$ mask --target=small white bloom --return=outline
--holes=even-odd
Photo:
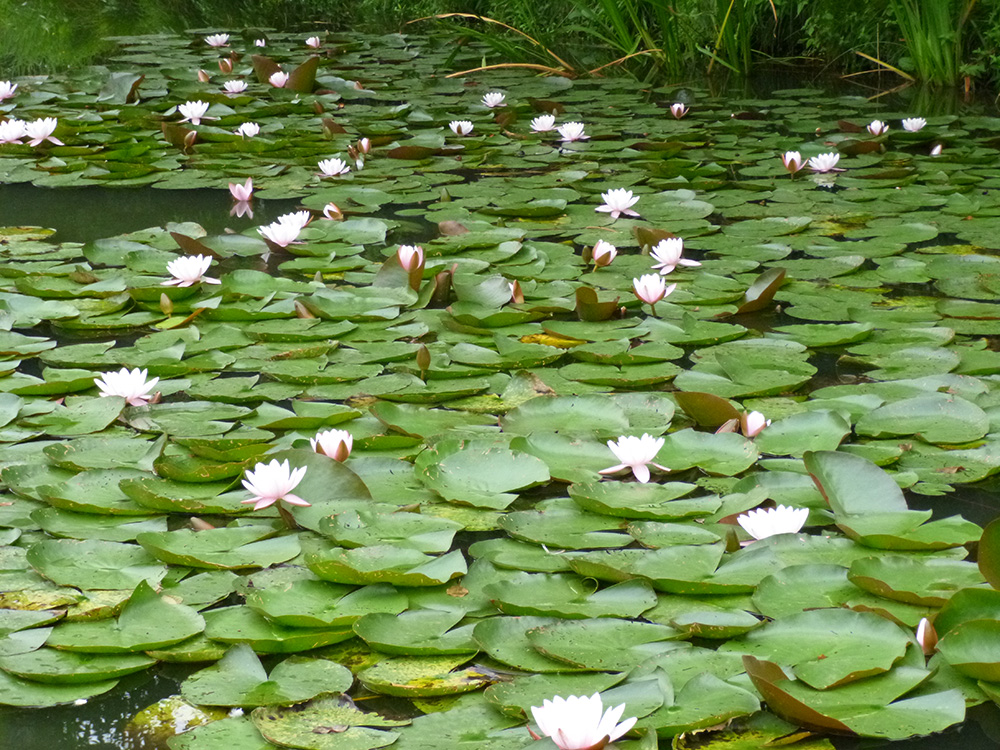
[[[592,256],[595,266],[600,267],[608,266],[615,258],[617,254],[617,250],[614,245],[602,239],[595,244],[592,250]]]
[[[617,442],[608,440],[607,445],[619,460],[618,464],[600,471],[601,474],[611,474],[629,468],[640,483],[647,483],[650,479],[650,472],[648,466],[650,464],[666,472],[670,469],[654,462],[657,454],[664,444],[665,439],[661,437],[656,438],[644,433],[641,438],[633,436],[621,436]]]
[[[676,102],[670,106],[672,115],[677,119],[679,119],[685,116],[689,110],[687,106],[680,102]]]
[[[329,220],[343,220],[343,214],[337,205],[332,202],[327,203],[322,212],[324,217]]]
[[[775,508],[763,509],[755,509],[737,517],[737,521],[754,539],[758,540],[775,535],[790,533],[798,533],[806,522],[809,512],[808,508],[796,508],[779,505]]]
[[[204,282],[210,284],[221,284],[220,280],[203,276],[212,262],[212,258],[208,256],[199,255],[193,256],[183,256],[170,261],[167,265],[167,270],[174,277],[161,284],[181,287],[188,287],[198,282]]]
[[[942,144],[935,144],[930,151],[930,156],[939,156],[942,152],[943,148]]]
[[[29,145],[36,146],[46,140],[58,145],[64,145],[62,141],[52,135],[58,123],[56,118],[44,118],[24,123],[24,135],[30,139]]]
[[[254,40],[254,45],[257,47],[265,47],[266,45],[266,40],[263,38],[259,38]]]
[[[25,136],[26,133],[24,121],[14,118],[0,122],[0,143],[21,143],[20,139]]]
[[[367,137],[361,137],[358,142],[358,150],[362,153],[366,155],[370,153],[371,149],[371,140]]]
[[[229,183],[228,188],[234,200],[239,201],[248,201],[252,198],[253,188],[252,178],[248,178],[244,184],[234,183]]]
[[[199,101],[189,101],[178,106],[178,111],[183,115],[183,119],[179,122],[190,122],[195,125],[199,125],[202,119],[216,119],[205,117],[206,113],[209,107],[209,102]]]
[[[222,47],[228,44],[230,36],[226,33],[207,35],[204,40],[210,47]]]
[[[488,108],[495,108],[503,105],[505,100],[505,94],[500,92],[491,92],[484,95],[482,99],[482,104]]]
[[[589,136],[584,133],[584,124],[579,122],[569,122],[560,126],[556,129],[564,142],[570,142],[589,139]]]
[[[240,125],[235,132],[243,138],[251,138],[256,136],[260,132],[260,128],[259,124],[252,122],[248,122]]]
[[[551,700],[545,699],[541,707],[531,706],[532,715],[542,735],[550,738],[560,750],[586,750],[600,745],[603,741],[614,742],[632,728],[638,719],[634,717],[618,723],[625,709],[625,704],[605,710],[600,695],[596,693],[591,696],[571,696],[567,699],[557,696]]]
[[[746,437],[752,438],[759,434],[760,432],[771,424],[771,420],[766,419],[760,412],[754,411],[742,414],[740,420],[743,433]]]
[[[280,216],[277,220],[278,223],[285,224],[301,229],[308,225],[312,219],[312,215],[310,211],[306,210],[293,212]]]
[[[462,121],[457,120],[449,122],[449,126],[453,133],[460,136],[464,136],[470,134],[473,130],[473,125],[471,121],[462,120]]]
[[[346,430],[333,429],[317,433],[315,437],[310,439],[311,446],[315,452],[323,454],[339,462],[343,462],[350,456],[353,445],[353,436]]]
[[[809,167],[813,172],[822,173],[826,173],[835,170],[840,158],[840,154],[835,152],[830,152],[817,155],[809,159],[808,163]]]
[[[689,267],[697,267],[702,263],[682,257],[683,247],[683,239],[675,238],[664,238],[651,249],[651,256],[656,262],[652,268],[662,275],[670,274],[678,265]]]
[[[321,160],[318,164],[318,166],[324,176],[338,176],[348,173],[350,169],[346,162],[338,158],[330,158],[332,159]]]
[[[127,405],[138,406],[147,404],[152,397],[151,391],[158,382],[159,377],[146,381],[148,370],[135,368],[131,371],[123,367],[120,371],[101,373],[100,377],[95,379],[95,385],[101,390],[100,397],[119,396],[125,398]]]
[[[673,292],[677,284],[672,284],[668,287],[660,274],[647,274],[633,280],[633,291],[639,300],[652,306]]]
[[[533,132],[547,132],[553,130],[555,126],[555,117],[551,114],[546,114],[535,117],[531,121],[530,126]]]
[[[243,486],[254,496],[241,502],[245,504],[254,503],[254,510],[265,508],[280,500],[299,506],[307,506],[311,504],[291,493],[306,474],[307,467],[290,469],[288,459],[281,463],[274,459],[268,464],[257,463],[253,471],[248,471],[242,482]]]
[[[796,151],[788,151],[783,154],[781,158],[786,170],[793,174],[801,169],[804,165],[800,152]]]
[[[319,48],[321,45],[321,40],[319,36],[309,36],[305,41],[306,46],[315,49]]]
[[[272,86],[280,88],[284,87],[288,81],[290,76],[286,73],[282,71],[278,71],[270,75],[268,80]]]
[[[867,127],[868,132],[874,136],[878,136],[884,134],[889,130],[889,126],[885,122],[878,120],[873,120]]]
[[[927,123],[925,119],[921,117],[916,117],[914,118],[907,118],[902,120],[902,125],[903,129],[909,132],[917,132],[926,126]]]
[[[231,80],[225,82],[223,87],[227,94],[236,94],[241,93],[247,90],[248,86],[247,82],[242,80]]]
[[[18,84],[12,83],[8,80],[6,81],[0,81],[0,101],[3,101],[7,99],[12,98],[15,94]]]
[[[633,217],[639,217],[639,214],[630,208],[639,200],[639,196],[633,196],[632,191],[624,189],[613,189],[601,194],[604,204],[596,208],[594,211],[610,213],[611,219],[616,219],[622,214]]]
[[[297,240],[302,227],[292,224],[277,221],[262,227],[258,227],[258,232],[264,237],[280,247],[285,247]]]
[[[422,247],[410,245],[401,245],[397,251],[397,258],[401,267],[408,272],[412,272],[421,266],[424,262],[425,257]]]

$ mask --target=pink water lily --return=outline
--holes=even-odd
[[[401,267],[408,272],[414,271],[422,266],[425,259],[423,250],[420,246],[406,245],[401,245],[397,251],[397,258]]]
[[[278,88],[283,88],[287,83],[290,77],[289,74],[282,71],[277,71],[269,76],[268,80],[271,85]]]
[[[682,257],[683,247],[683,240],[679,238],[666,238],[658,242],[651,250],[651,256],[656,262],[652,269],[658,270],[661,275],[670,274],[678,265],[689,267],[698,267],[702,263]]]
[[[673,284],[667,286],[663,278],[660,274],[647,274],[633,280],[633,290],[635,294],[640,301],[650,305],[653,313],[655,316],[655,304],[659,302],[674,291],[677,285]]]
[[[220,284],[221,280],[204,276],[212,262],[212,257],[199,254],[195,256],[183,256],[170,261],[167,265],[167,269],[173,278],[160,283],[164,285],[187,287],[199,282],[211,284]]]
[[[604,267],[610,265],[617,255],[617,248],[612,244],[602,239],[595,244],[592,250],[591,256],[594,263],[595,267]]]
[[[15,94],[18,84],[12,82],[8,80],[4,81],[0,81],[0,101],[3,101],[7,99],[12,98]]]
[[[749,438],[753,438],[771,424],[771,420],[765,418],[764,415],[756,411],[742,414],[740,418],[741,429],[744,435]]]
[[[123,367],[120,371],[105,372],[95,379],[95,385],[99,388],[101,397],[118,396],[125,398],[127,404],[134,406],[146,405],[153,397],[151,392],[160,379],[157,377],[147,381],[148,370],[136,368],[130,371]]]
[[[680,119],[684,117],[690,109],[682,103],[678,102],[671,105],[670,109],[672,114],[676,119]]]
[[[245,183],[241,184],[237,183],[229,183],[228,188],[233,199],[237,201],[247,201],[251,200],[253,192],[253,179],[248,177]]]
[[[625,703],[605,711],[600,695],[596,693],[591,696],[571,696],[565,699],[559,696],[544,700],[541,707],[531,706],[531,712],[541,734],[550,738],[560,750],[588,750],[602,747],[607,743],[617,740],[635,725],[637,718],[633,717],[619,723],[625,708]]]
[[[868,132],[874,136],[878,136],[884,134],[889,130],[889,126],[885,122],[878,120],[873,120],[867,127]]]
[[[254,510],[260,510],[280,501],[299,506],[307,506],[311,504],[291,492],[300,483],[307,471],[307,467],[291,469],[287,459],[281,463],[274,459],[268,464],[257,463],[254,470],[247,472],[242,484],[254,496],[241,502],[245,504],[254,503]]]
[[[639,214],[631,208],[639,200],[639,196],[633,196],[632,191],[624,189],[613,189],[601,194],[604,204],[596,208],[596,211],[610,213],[611,219],[616,219],[622,214],[633,217],[639,217]]]
[[[36,146],[47,140],[57,145],[64,145],[62,141],[52,135],[58,123],[56,118],[44,118],[24,123],[24,128],[25,136],[29,138],[29,145]]]
[[[321,40],[319,36],[309,36],[305,41],[306,46],[314,49],[318,49],[321,45]]]
[[[312,447],[315,452],[323,454],[339,462],[343,462],[350,456],[353,445],[353,437],[349,431],[334,429],[317,433],[310,441]]]
[[[668,472],[668,468],[654,462],[656,455],[663,446],[665,441],[663,437],[656,438],[644,433],[642,437],[630,436],[621,436],[617,442],[608,440],[607,445],[620,462],[616,465],[600,470],[600,474],[612,474],[625,469],[630,469],[637,480],[641,483],[647,483],[650,479],[649,464]]]

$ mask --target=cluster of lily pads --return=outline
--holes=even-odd
[[[1000,626],[998,530],[988,527],[974,563],[966,552],[985,532],[974,523],[909,509],[904,493],[940,495],[1000,471],[997,230],[994,117],[929,117],[924,128],[885,129],[903,111],[797,89],[752,102],[672,89],[644,93],[635,82],[536,78],[519,71],[491,71],[474,80],[445,78],[450,67],[473,68],[478,53],[429,37],[342,37],[130,38],[112,65],[21,81],[0,107],[6,118],[57,118],[59,141],[0,145],[2,179],[52,187],[92,184],[233,192],[232,232],[210,236],[196,224],[174,224],[76,245],[35,227],[2,229],[0,408],[0,703],[35,708],[92,699],[158,662],[192,664],[177,698],[136,718],[185,708],[193,727],[167,741],[172,750],[258,749],[594,747],[610,736],[620,748],[653,749],[660,739],[711,728],[720,743],[739,735],[761,744],[800,728],[894,739],[939,731],[964,720],[966,706],[1000,699],[1000,662],[986,647]],[[834,151],[843,170],[790,179],[778,158],[793,146],[809,157]],[[256,227],[251,204],[299,197],[305,209]]]

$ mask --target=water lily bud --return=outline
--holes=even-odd
[[[771,420],[767,420],[761,412],[752,411],[751,412],[742,414],[740,418],[741,426],[744,437],[752,438],[759,434],[765,428],[771,424]]]
[[[229,58],[220,58],[218,61],[218,65],[222,73],[227,74],[232,72],[233,68],[233,61]]]
[[[422,344],[417,351],[416,356],[416,362],[418,367],[421,372],[421,377],[425,378],[426,373],[431,364],[431,355],[426,346]]]
[[[676,119],[680,119],[686,115],[688,111],[688,107],[687,107],[682,103],[678,102],[671,105],[670,109],[672,114]]]
[[[339,221],[344,219],[343,214],[336,204],[331,202],[326,204],[323,210],[323,215],[326,219]]]
[[[800,152],[796,151],[788,151],[783,154],[781,158],[786,170],[791,174],[793,174],[803,168],[804,164]]]
[[[511,292],[511,301],[517,304],[524,303],[524,295],[518,280],[513,281],[515,282],[508,282]]]
[[[935,652],[938,638],[935,628],[927,618],[922,618],[919,623],[916,632],[916,639],[925,655],[929,656]]]
[[[412,272],[422,267],[424,263],[424,251],[420,246],[402,245],[397,252],[397,257],[401,267],[408,272]]]
[[[208,72],[200,68],[197,73],[197,77],[200,82],[204,83],[208,83],[210,80],[210,76]]]
[[[599,240],[594,246],[592,252],[592,256],[595,267],[604,267],[610,265],[617,255],[617,250],[615,246],[603,240]]]
[[[348,431],[335,429],[321,432],[309,440],[315,452],[323,454],[339,462],[343,462],[350,456],[353,445],[353,437]]]
[[[183,140],[186,150],[192,148],[197,138],[197,131],[188,131]]]
[[[160,308],[163,313],[168,316],[172,314],[174,308],[172,300],[164,293],[161,293],[160,300]]]

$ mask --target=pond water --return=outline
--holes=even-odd
[[[0,342],[0,634],[0,745],[163,748],[149,736],[125,737],[128,718],[165,695],[246,712],[170,740],[170,750],[294,747],[540,748],[524,730],[525,716],[546,697],[601,693],[646,735],[616,743],[626,750],[669,746],[672,735],[725,724],[761,743],[805,725],[879,739],[833,739],[837,748],[881,740],[906,748],[996,740],[1000,666],[978,656],[1000,625],[996,538],[982,539],[983,569],[965,557],[997,512],[995,475],[1000,469],[1000,258],[996,110],[990,105],[856,94],[780,83],[727,92],[617,80],[546,79],[507,69],[446,79],[446,72],[477,67],[482,52],[437,37],[268,35],[263,46],[237,34],[214,48],[198,36],[133,38],[108,65],[20,81],[0,111],[30,122],[57,117],[54,130],[0,145]],[[253,512],[239,479],[273,457],[306,470],[295,496]],[[734,519],[760,504],[804,508],[805,529],[755,540]],[[167,286],[167,264],[192,253],[209,256],[208,282]],[[125,366],[160,380],[101,398],[93,380]],[[348,429],[354,448],[343,462],[311,450],[310,438],[328,429]],[[920,620],[938,613],[941,649],[926,661],[912,635]],[[229,183],[254,182],[253,215],[233,215]],[[274,222],[304,205],[313,221],[282,239]],[[698,735],[699,747],[724,746],[729,730]],[[653,446],[628,455],[622,436]],[[771,424],[751,430],[754,410]]]

